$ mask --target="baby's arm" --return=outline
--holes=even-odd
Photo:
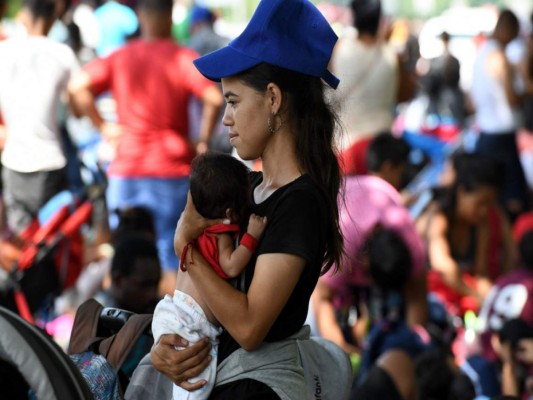
[[[230,277],[235,277],[239,275],[249,262],[255,249],[252,249],[242,243],[246,241],[244,236],[237,248],[234,248],[234,242],[230,235],[218,235],[219,260],[221,269]],[[247,234],[257,241],[262,234],[266,226],[267,218],[251,214],[247,230]]]

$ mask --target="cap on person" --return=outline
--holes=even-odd
[[[321,78],[330,86],[336,90],[339,80],[327,68],[337,37],[330,25],[317,8],[308,0],[262,0],[244,31],[225,47],[194,60],[195,67],[207,78],[214,81],[218,81],[222,78],[236,75],[262,63],[266,63],[305,74]]]
[[[210,10],[208,8],[197,5],[192,7],[190,14],[190,24],[193,25],[199,23],[211,23],[214,21],[215,17],[214,13]]]

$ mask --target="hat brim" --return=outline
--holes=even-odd
[[[220,82],[221,78],[234,76],[261,63],[261,61],[246,55],[236,50],[229,45],[205,55],[193,61],[193,63],[201,74],[210,80]]]

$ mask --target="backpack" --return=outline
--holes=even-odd
[[[136,314],[116,308],[105,308],[94,299],[89,299],[77,309],[70,341],[67,352],[84,377],[97,400],[117,400],[122,399],[132,374],[141,358],[148,353],[153,343],[153,338],[149,330],[152,320],[152,314]]]

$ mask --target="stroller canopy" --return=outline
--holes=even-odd
[[[13,376],[22,376],[39,400],[59,400],[70,399],[89,400],[93,397],[84,379],[77,368],[63,350],[43,332],[4,307],[0,307],[0,361],[4,366],[9,365],[15,370]]]

